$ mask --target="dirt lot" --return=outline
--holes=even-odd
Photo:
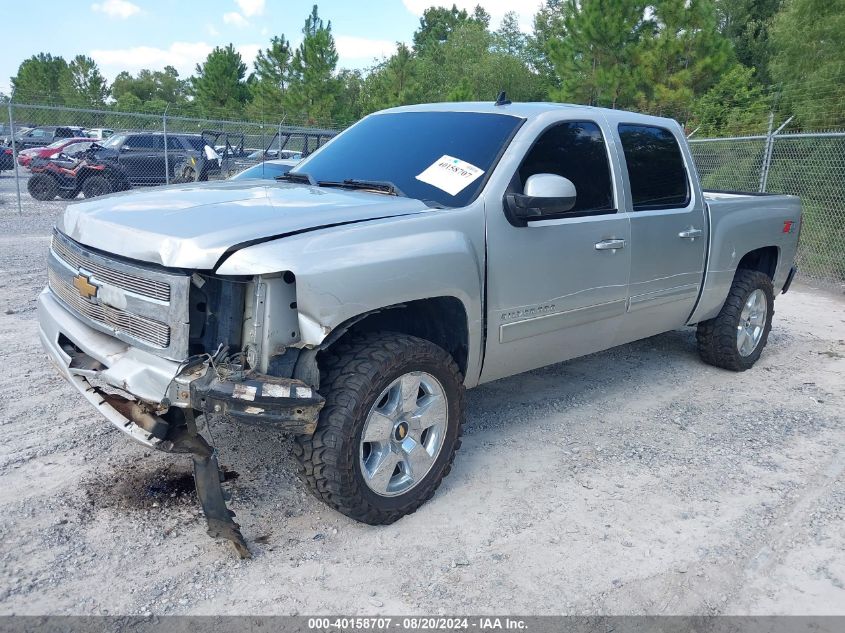
[[[296,478],[287,439],[214,418],[210,428],[230,477],[231,505],[256,556],[253,561],[237,561],[229,545],[210,540],[192,493],[187,459],[149,453],[130,443],[95,414],[49,366],[37,342],[34,300],[44,281],[45,252],[59,203],[28,205],[22,217],[15,212],[8,174],[0,176],[0,345],[5,370],[0,377],[0,506],[0,614],[453,613],[845,614],[845,296],[801,285],[779,300],[768,349],[754,370],[738,375],[704,366],[695,355],[693,330],[686,329],[471,390],[465,439],[452,473],[430,503],[392,526],[374,528],[354,523],[311,498]]]

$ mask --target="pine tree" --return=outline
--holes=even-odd
[[[643,32],[649,24],[644,20],[645,4],[641,0],[566,0],[561,6],[563,33],[562,39],[548,41],[550,60],[560,78],[560,88],[551,94],[558,100],[617,108],[629,106],[633,101],[638,85],[637,67],[639,47]]]
[[[505,14],[499,28],[494,35],[494,46],[496,50],[500,52],[522,60],[527,60],[527,37],[521,30],[516,12],[511,11]]]
[[[644,79],[639,106],[649,113],[676,118],[683,123],[688,118],[695,99],[709,89],[733,64],[731,45],[718,31],[715,7],[711,0],[659,0],[653,5],[654,37],[645,39],[640,61]]]
[[[331,21],[325,24],[318,14],[318,8],[315,4],[303,28],[303,41],[297,49],[291,62],[291,77],[285,101],[287,109],[292,115],[304,117],[308,122],[328,121],[331,117],[340,88],[340,83],[334,75],[338,60],[338,56],[331,30]]]
[[[266,116],[279,116],[284,110],[284,101],[290,78],[290,65],[292,54],[290,43],[282,35],[273,37],[268,48],[259,52],[254,63],[254,82],[251,86],[253,100],[249,107],[250,114],[255,118],[262,118]]]
[[[231,43],[225,47],[216,47],[208,56],[205,62],[196,66],[197,75],[192,79],[193,90],[198,108],[211,116],[227,116],[233,113],[238,113],[249,97],[249,91],[244,79],[247,68],[238,52]]]

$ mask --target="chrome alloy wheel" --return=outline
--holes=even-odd
[[[424,372],[409,372],[396,379],[383,391],[370,411],[363,428],[359,451],[359,462],[364,481],[373,492],[381,496],[391,497],[405,493],[421,482],[435,463],[443,446],[448,424],[448,405],[442,385],[434,376]]]
[[[762,337],[765,328],[767,316],[767,299],[763,290],[757,288],[749,296],[743,307],[737,328],[737,348],[741,356],[746,357],[752,354],[757,347]]]

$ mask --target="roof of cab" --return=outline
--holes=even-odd
[[[449,102],[422,104],[394,107],[374,114],[409,112],[434,112],[441,111],[491,113],[515,116],[529,120],[551,112],[558,112],[565,111],[575,117],[601,116],[610,122],[663,122],[664,125],[675,120],[671,119],[621,110],[574,104],[568,104],[544,102],[515,102],[505,105],[496,105],[494,102]]]

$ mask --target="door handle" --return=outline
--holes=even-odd
[[[615,250],[619,249],[624,248],[625,244],[626,243],[624,239],[606,239],[608,240],[603,240],[595,244],[595,250]]]
[[[693,240],[698,237],[699,237],[703,234],[702,230],[694,228],[690,228],[679,233],[678,236],[683,239],[688,239]]]

